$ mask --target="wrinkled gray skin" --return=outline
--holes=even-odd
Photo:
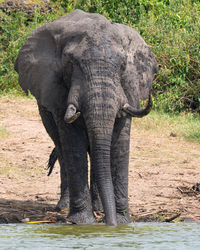
[[[70,211],[68,216],[70,220],[76,223],[94,223],[93,207],[98,206],[98,191],[100,196],[105,214],[106,225],[116,225],[120,223],[128,223],[130,220],[128,208],[128,171],[131,116],[141,117],[149,112],[151,104],[150,98],[148,106],[145,110],[140,110],[140,99],[146,99],[151,89],[153,77],[156,72],[156,62],[150,50],[138,33],[131,28],[120,24],[112,23],[102,16],[97,14],[90,14],[77,10],[73,12],[39,28],[33,32],[21,49],[14,67],[19,74],[19,82],[24,91],[30,90],[37,100],[41,117],[47,131],[54,142],[61,167],[61,199],[58,206],[67,206],[67,193],[69,189]],[[92,196],[88,186],[88,171],[87,152],[89,152],[91,162]]]

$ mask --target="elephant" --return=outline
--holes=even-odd
[[[132,117],[142,117],[148,114],[152,107],[152,99],[151,94],[153,78],[157,70],[157,64],[154,56],[150,49],[139,34],[132,28],[128,26],[111,22],[100,14],[88,13],[81,10],[76,10],[38,28],[31,34],[20,50],[15,63],[15,68],[19,76],[19,84],[26,93],[30,92],[36,98],[43,124],[55,145],[55,151],[61,167],[61,197],[60,202],[69,207],[68,219],[77,224],[92,224],[96,222],[93,211],[93,204],[100,199],[105,215],[105,224],[115,226],[121,223],[129,223],[130,219],[128,203],[128,176],[130,132]],[[88,181],[88,153],[90,157],[91,179],[90,188]],[[140,101],[149,98],[146,108],[141,108]]]

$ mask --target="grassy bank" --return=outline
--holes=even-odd
[[[2,125],[0,125],[0,140],[5,138],[9,136],[9,133],[6,127]]]
[[[159,135],[171,137],[174,137],[188,141],[193,142],[200,144],[200,120],[199,116],[188,113],[174,114],[166,113],[158,111],[152,111],[149,115],[141,119],[133,119],[133,126],[149,131],[155,131]]]
[[[47,8],[43,1],[36,0],[28,1],[42,6],[47,9],[42,10],[36,6],[29,15],[26,11],[11,9],[9,12],[4,9],[0,10],[0,15],[1,23],[0,30],[1,40],[0,51],[1,55],[0,60],[0,93],[8,93],[23,94],[17,82],[17,75],[13,68],[14,63],[19,50],[27,38],[33,30],[47,22],[51,22],[61,16],[78,8],[89,12],[93,12],[102,14],[112,21],[129,25],[137,30],[152,49],[156,57],[160,69],[156,77],[154,84],[154,106],[157,110],[171,113],[190,112],[200,114],[200,46],[199,31],[200,21],[199,17],[200,9],[200,2],[197,0],[150,0],[135,1],[131,0],[118,0],[114,1],[108,0],[104,1],[96,0],[69,0],[65,1],[59,0],[51,0]]]

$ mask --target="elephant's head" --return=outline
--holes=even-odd
[[[26,92],[30,90],[40,104],[44,106],[50,111],[55,112],[60,109],[65,109],[65,116],[62,118],[69,123],[74,122],[82,114],[86,125],[90,144],[91,156],[91,160],[96,169],[96,174],[101,198],[105,212],[107,225],[116,225],[116,215],[110,165],[110,151],[113,127],[116,117],[127,115],[141,117],[145,115],[150,111],[151,105],[151,97],[149,97],[149,102],[146,109],[140,111],[140,99],[146,99],[150,94],[154,73],[156,72],[156,63],[153,55],[143,40],[136,31],[126,26],[118,24],[113,24],[101,15],[94,14],[90,14],[77,10],[51,23],[43,26],[35,31],[28,39],[26,43],[22,48],[16,61],[15,68],[19,74],[19,83]]]

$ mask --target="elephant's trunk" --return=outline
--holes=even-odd
[[[92,143],[93,145],[91,151],[91,161],[92,163],[95,167],[95,178],[97,182],[98,188],[103,206],[105,214],[105,218],[106,224],[112,226],[117,226],[115,201],[114,192],[111,174],[110,163],[110,146],[111,140],[108,138],[103,138],[101,139],[95,139]]]
[[[83,115],[86,123],[90,143],[91,159],[91,165],[94,166],[95,176],[100,196],[104,210],[106,223],[108,225],[117,226],[116,213],[114,190],[112,181],[111,170],[111,162],[110,157],[111,141],[115,119],[118,110],[114,100],[110,98],[105,97],[106,93],[102,92],[98,92],[100,93],[95,93],[95,95],[98,95],[98,100],[93,100],[87,108]],[[108,96],[112,96],[108,89],[106,90]],[[93,91],[91,95],[94,95]],[[88,98],[91,100],[93,98]]]

